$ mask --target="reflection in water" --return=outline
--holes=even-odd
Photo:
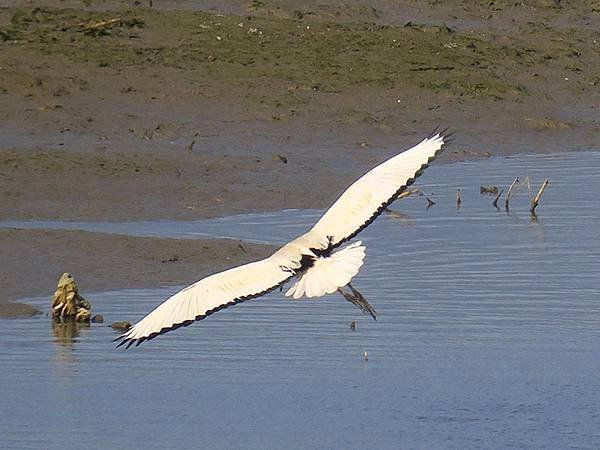
[[[527,215],[516,213],[509,209],[503,211],[498,208],[498,212],[506,216],[510,224],[516,227],[531,231],[532,235],[536,236],[540,241],[544,241],[545,237],[545,230],[543,218],[531,213]]]
[[[52,321],[52,328],[55,339],[53,340],[59,345],[65,347],[71,347],[76,342],[81,330],[90,328],[90,322],[78,322],[74,320],[67,320],[65,321]]]
[[[89,322],[78,322],[72,319],[68,319],[66,320],[52,320],[52,329],[54,337],[54,341],[57,345],[56,352],[57,361],[60,363],[64,363],[71,364],[74,360],[73,348],[75,343],[79,341],[80,332],[83,330],[87,330],[91,327]]]
[[[402,223],[402,225],[413,226],[416,224],[415,220],[408,214],[396,211],[389,208],[386,208],[384,211],[387,216]]]
[[[533,229],[536,235],[540,241],[544,241],[545,239],[545,231],[544,222],[538,218],[538,217],[535,213],[531,213],[530,218],[529,227]]]

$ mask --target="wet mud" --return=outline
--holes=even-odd
[[[48,294],[48,308],[52,301],[52,291],[62,268],[69,269],[77,280],[82,295],[110,287],[140,287],[190,284],[211,273],[268,256],[276,248],[265,245],[260,245],[228,239],[186,240],[146,238],[74,231],[15,230],[3,229],[0,233],[0,244],[2,248],[0,263],[3,269],[0,273],[0,284],[2,291],[0,298],[0,317],[28,316],[37,313],[31,306],[11,303],[17,299]],[[94,304],[94,312],[102,315],[102,304]]]

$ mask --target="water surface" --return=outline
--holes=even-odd
[[[205,320],[128,351],[114,350],[111,340],[117,335],[103,324],[81,329],[53,328],[47,316],[26,320],[5,320],[0,323],[1,442],[5,448],[200,448],[492,448],[600,448],[600,279],[599,275],[600,153],[513,157],[430,167],[416,185],[438,203],[427,210],[424,196],[402,200],[359,236],[367,245],[367,261],[354,283],[380,313],[376,323],[336,295],[309,302],[284,299],[280,292],[224,310]],[[303,232],[319,217],[320,211],[287,211],[191,222],[95,223],[2,222],[0,226],[83,229],[145,236],[242,238],[258,242],[281,243]],[[179,287],[85,293],[107,320],[137,320]],[[510,214],[491,205],[491,197],[479,195],[480,184],[506,186],[516,176],[530,176],[536,189],[545,177],[551,180],[535,218],[528,213],[529,199],[525,187],[513,201]],[[461,188],[463,205],[456,209],[455,194]],[[50,299],[29,299],[46,309]],[[357,320],[356,331],[350,331],[350,321]]]

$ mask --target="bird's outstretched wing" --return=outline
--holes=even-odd
[[[215,312],[230,306],[265,294],[291,278],[292,274],[288,271],[284,271],[278,264],[275,255],[266,259],[244,265],[215,274],[201,280],[183,289],[165,301],[125,333],[115,340],[121,340],[118,346],[127,345],[127,349],[134,344],[138,345],[144,341],[202,319]]]
[[[447,137],[443,132],[436,132],[412,148],[389,159],[371,170],[352,184],[324,214],[308,233],[321,241],[328,240],[331,247],[336,247],[354,237],[367,226],[415,180],[441,151]]]

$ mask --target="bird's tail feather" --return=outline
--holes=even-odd
[[[301,275],[300,279],[286,292],[286,296],[293,296],[294,299],[298,299],[305,295],[308,297],[317,297],[336,292],[338,288],[346,286],[358,272],[363,263],[365,255],[365,248],[360,241],[358,241],[341,249],[327,257],[320,257],[315,260],[314,265]]]

